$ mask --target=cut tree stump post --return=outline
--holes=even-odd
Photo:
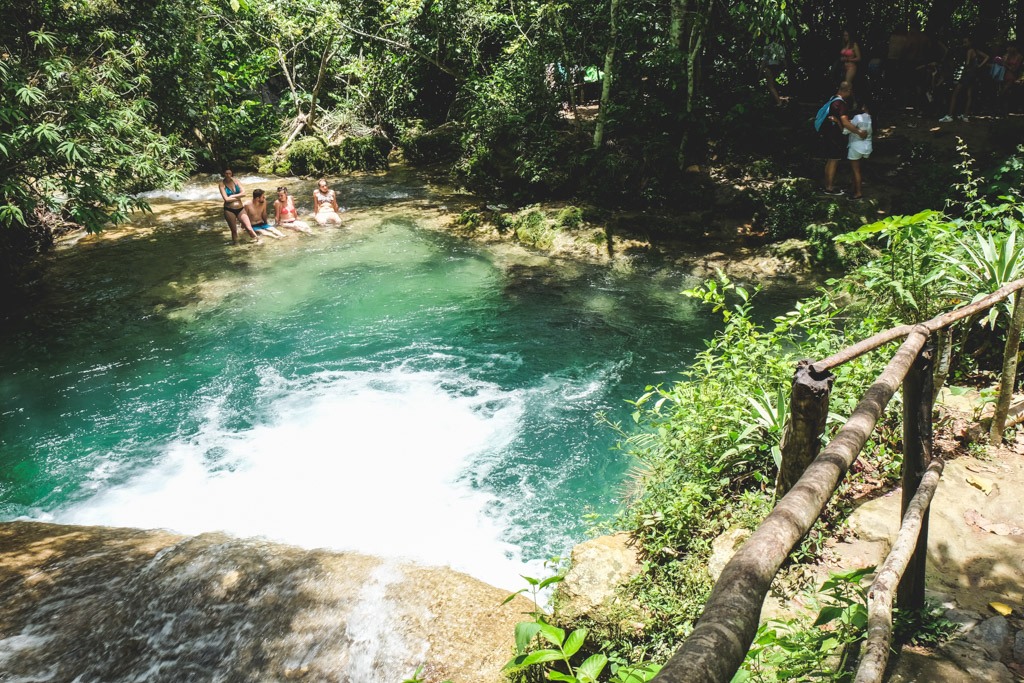
[[[780,500],[796,483],[809,465],[817,456],[821,448],[821,438],[824,433],[828,412],[831,389],[835,379],[830,371],[815,372],[811,360],[798,361],[792,384],[789,417],[783,431],[780,446],[782,455],[776,487],[776,500]]]
[[[923,476],[932,458],[932,374],[935,352],[935,346],[929,343],[919,353],[903,382],[903,437],[904,449],[902,471],[902,494],[901,517],[905,515],[920,485]],[[898,587],[897,596],[897,606],[904,610],[918,610],[924,606],[928,532],[928,515],[926,511],[922,521],[916,547]]]

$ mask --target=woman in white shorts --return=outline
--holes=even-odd
[[[853,192],[852,199],[858,200],[863,198],[862,187],[862,178],[860,160],[869,158],[873,148],[872,141],[872,119],[865,105],[859,113],[851,119],[851,123],[859,129],[867,132],[867,136],[863,139],[856,135],[850,135],[848,130],[842,131],[849,135],[848,150],[848,159],[850,160],[853,174]]]

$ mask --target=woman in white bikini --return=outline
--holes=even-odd
[[[322,225],[329,224],[341,224],[341,219],[339,212],[340,209],[334,191],[330,189],[325,179],[318,180],[317,188],[313,192],[313,201],[315,209],[315,218],[318,223]]]

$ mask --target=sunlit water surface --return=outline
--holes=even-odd
[[[194,183],[180,192],[151,194],[158,215],[142,221],[156,229],[120,239],[87,240],[53,256],[31,317],[8,323],[0,339],[0,512],[4,519],[25,518],[72,523],[164,528],[189,534],[217,529],[305,546],[350,550],[452,566],[502,587],[516,589],[542,559],[563,554],[585,536],[588,513],[606,517],[616,511],[628,457],[613,449],[617,436],[595,416],[629,423],[629,404],[649,384],[673,380],[713,331],[711,318],[678,292],[695,282],[678,272],[636,260],[628,267],[586,266],[486,248],[417,225],[440,199],[420,184],[371,178],[344,183],[348,225],[262,245],[229,247],[211,179]],[[312,184],[293,182],[300,208]],[[271,188],[277,181],[243,177],[247,185]]]

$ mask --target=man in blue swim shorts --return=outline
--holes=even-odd
[[[278,239],[286,237],[286,235],[269,224],[267,217],[267,205],[264,190],[260,189],[255,189],[252,193],[252,199],[244,203],[243,208],[250,220],[254,231],[260,235],[266,234]]]

